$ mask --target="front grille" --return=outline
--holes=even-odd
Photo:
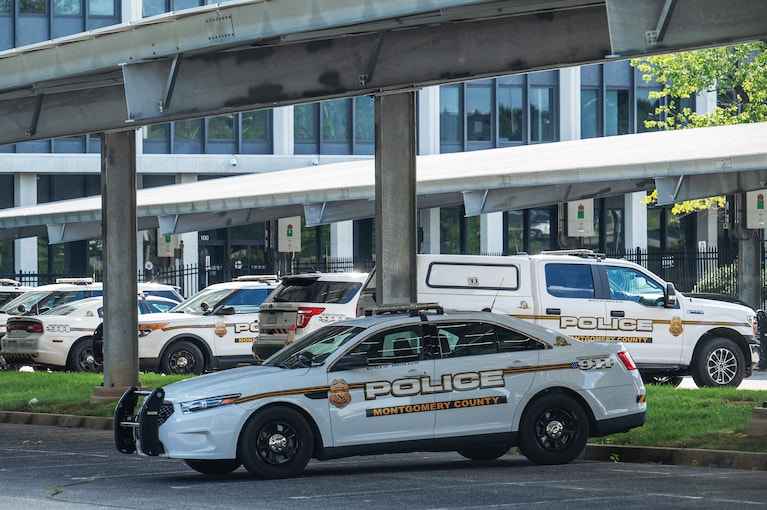
[[[158,412],[158,424],[160,426],[166,422],[174,412],[174,408],[173,404],[168,402],[164,402],[161,406]]]

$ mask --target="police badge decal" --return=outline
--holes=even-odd
[[[342,379],[336,379],[331,382],[329,389],[329,402],[334,406],[341,409],[347,406],[352,400],[348,383]]]
[[[227,332],[226,324],[223,322],[217,322],[214,328],[214,332],[218,337],[222,337],[226,336]]]
[[[676,337],[681,335],[683,331],[683,323],[681,317],[675,316],[670,320],[669,330],[672,335]]]

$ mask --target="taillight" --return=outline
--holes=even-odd
[[[43,333],[43,327],[42,323],[36,322],[18,321],[20,322],[9,322],[7,326],[7,332],[16,331],[22,331],[30,333]]]
[[[297,314],[296,327],[299,328],[305,328],[313,317],[322,313],[326,309],[322,307],[299,307]]]
[[[626,351],[622,351],[617,353],[618,357],[626,369],[630,371],[637,370],[635,363],[630,354]]]

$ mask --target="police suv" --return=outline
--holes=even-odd
[[[278,279],[274,276],[242,276],[231,282],[211,285],[167,313],[145,315],[139,318],[139,358],[142,369],[178,374],[199,374],[209,369],[230,367],[243,363],[254,363],[251,347],[259,331],[259,310],[262,303],[278,285]]]
[[[204,474],[225,474],[243,465],[253,474],[270,479],[300,474],[311,458],[328,459],[358,455],[420,451],[455,451],[472,460],[496,459],[516,445],[531,461],[542,464],[566,463],[578,457],[589,438],[628,430],[645,423],[645,389],[630,354],[619,344],[582,343],[535,324],[493,313],[443,313],[439,307],[419,307],[406,310],[383,309],[368,317],[337,322],[310,333],[270,358],[263,365],[226,370],[147,391],[132,389],[124,394],[115,411],[115,443],[119,452],[184,459],[189,466]]]
[[[573,250],[528,256],[417,255],[418,301],[436,302],[448,309],[461,310],[484,310],[506,314],[556,330],[585,342],[619,342],[624,344],[635,360],[646,381],[679,383],[683,375],[691,375],[698,386],[738,386],[744,378],[750,376],[760,357],[754,310],[740,304],[686,296],[676,291],[672,285],[640,265],[621,259],[611,259],[587,250]],[[358,310],[374,305],[373,274],[360,297]]]

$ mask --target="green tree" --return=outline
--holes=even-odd
[[[752,42],[736,45],[634,59],[631,63],[642,73],[643,80],[656,82],[662,86],[661,90],[650,92],[650,98],[658,102],[652,117],[644,122],[647,128],[669,130],[767,121],[767,45],[763,42]],[[697,91],[717,90],[717,106],[712,112],[699,113],[683,104],[682,99],[694,98]],[[714,197],[709,199],[693,200],[677,204],[672,209],[673,214],[686,214],[711,207],[725,205],[724,197]],[[654,203],[657,196],[654,191],[648,198],[648,204]]]

